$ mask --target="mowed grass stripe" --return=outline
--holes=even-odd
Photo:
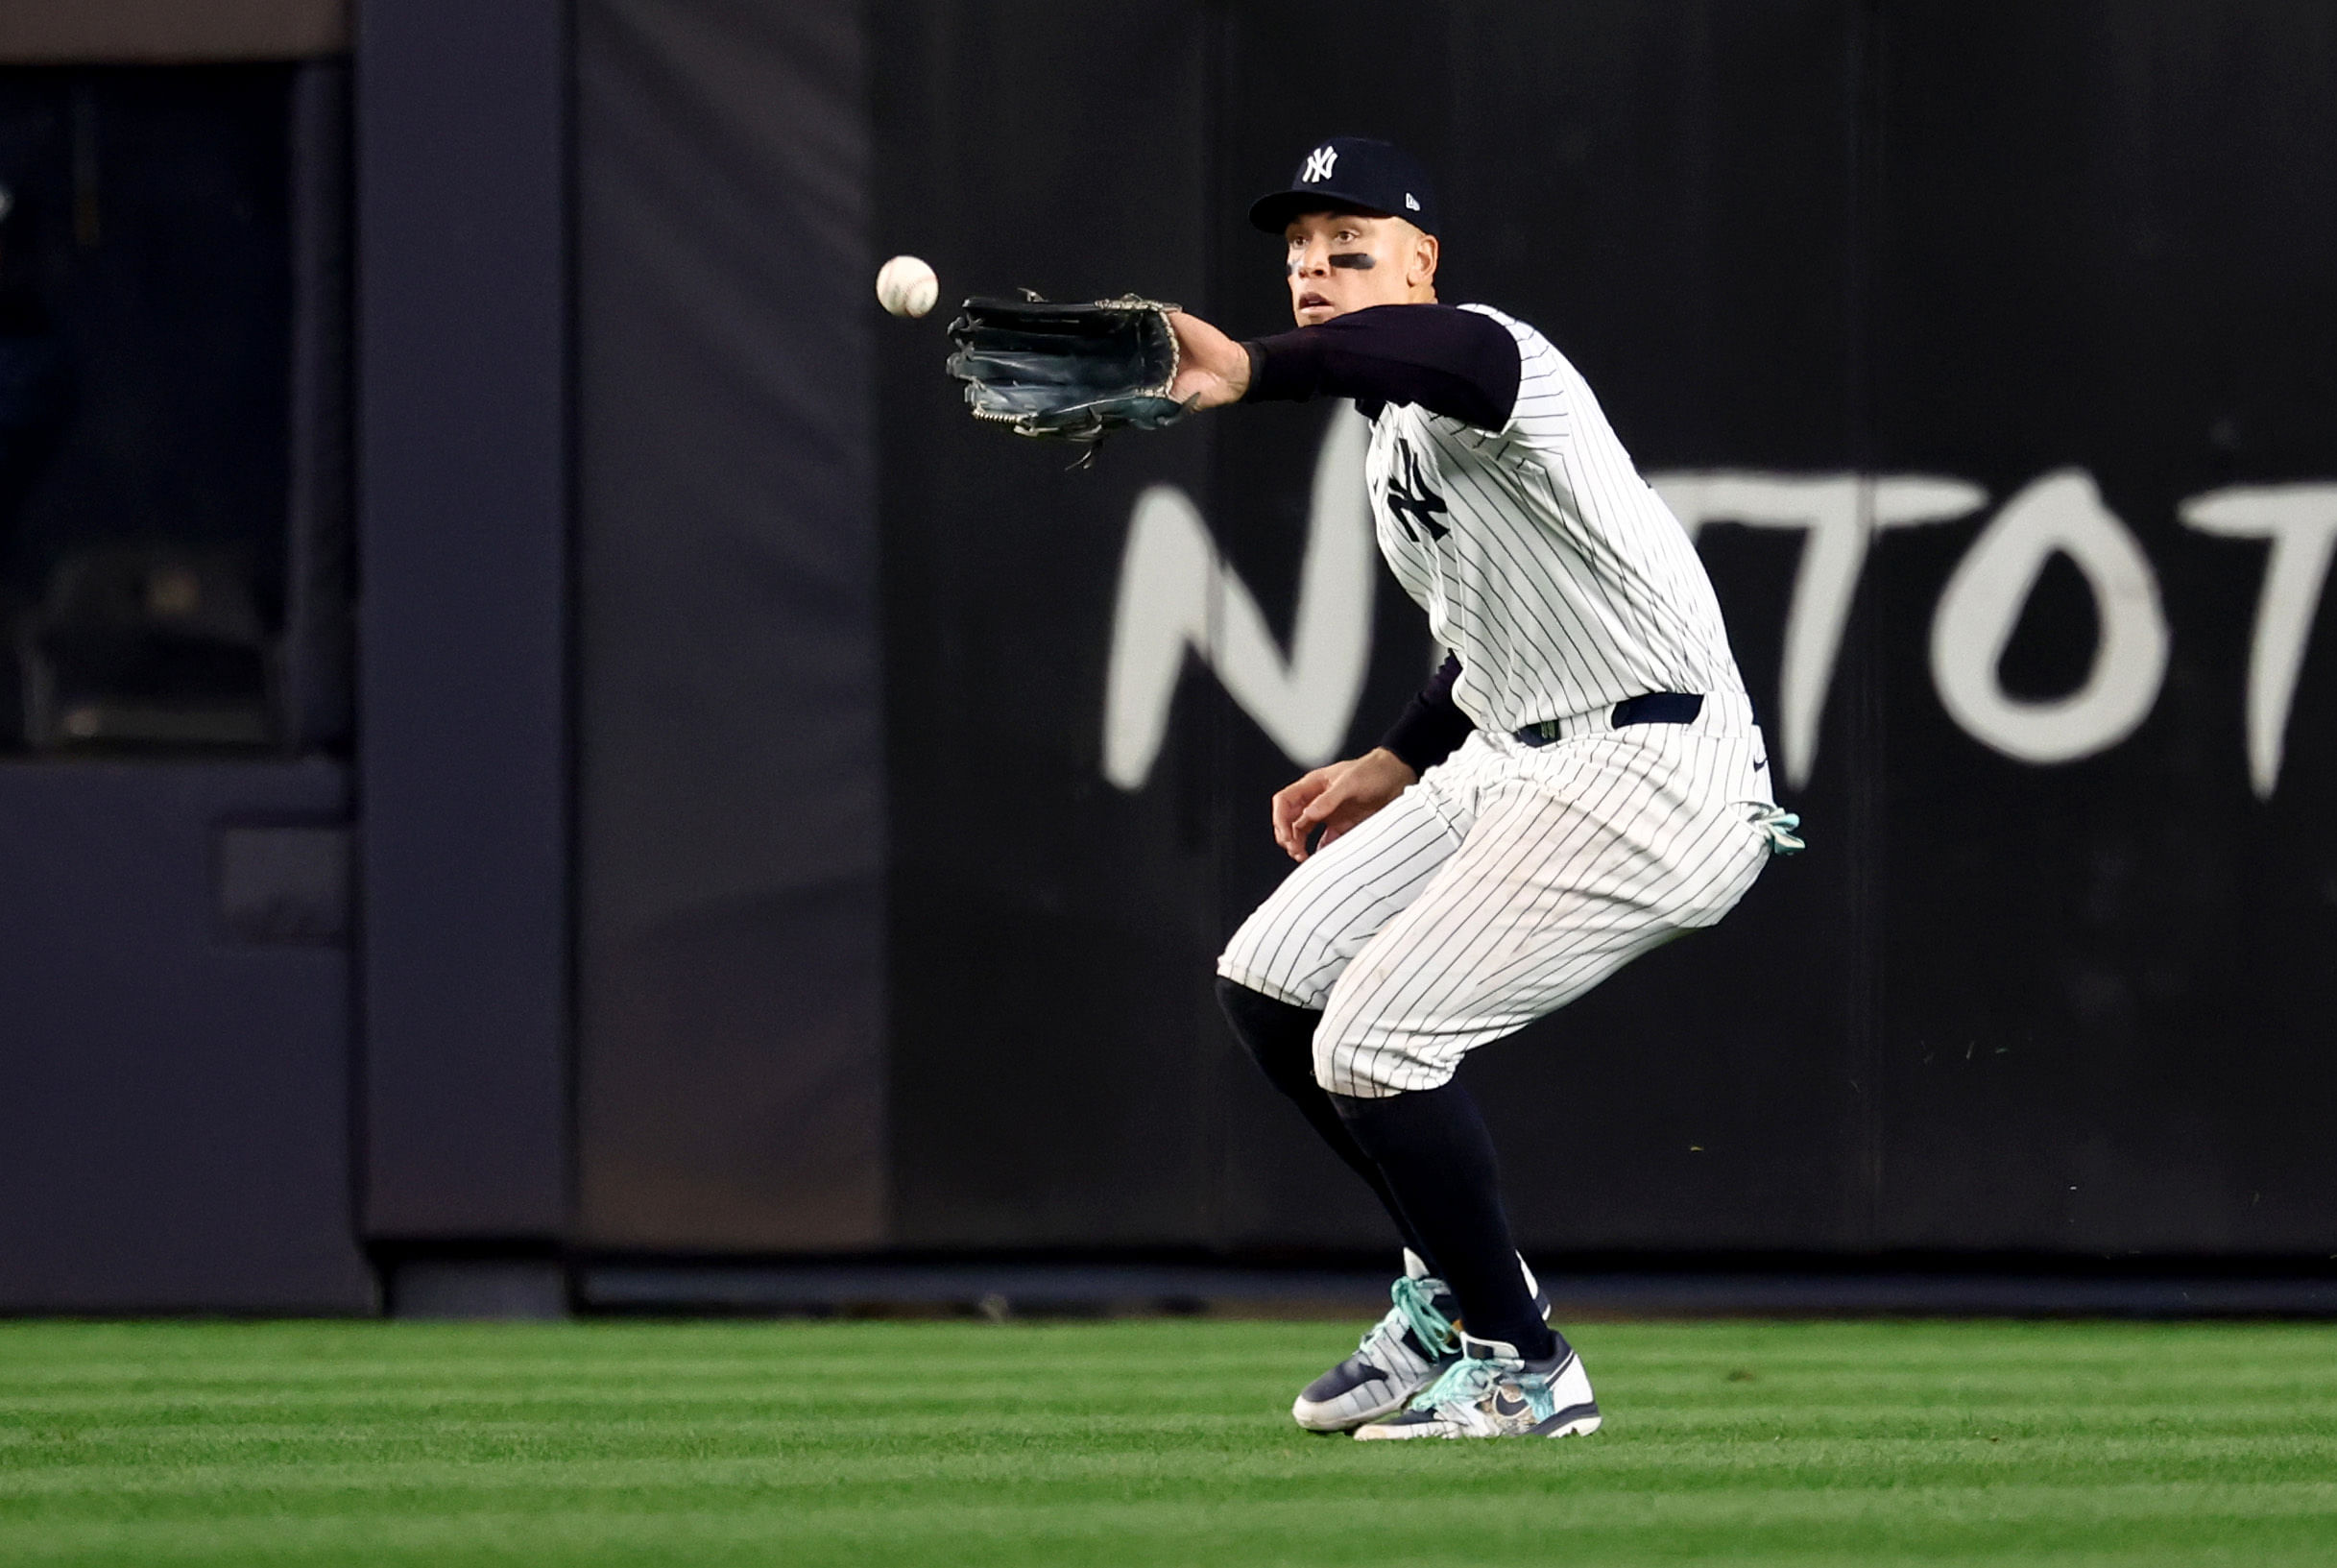
[[[280,1509],[301,1498],[354,1507],[384,1494],[423,1493],[440,1501],[533,1489],[572,1502],[577,1495],[675,1493],[694,1490],[820,1491],[827,1506],[858,1499],[881,1504],[906,1485],[927,1502],[974,1501],[1000,1483],[1059,1489],[1110,1481],[1147,1488],[1181,1483],[1207,1484],[1218,1497],[1267,1496],[1298,1484],[1319,1497],[1370,1496],[1408,1476],[1441,1477],[1445,1472],[1405,1468],[1435,1460],[1322,1456],[1274,1462],[1250,1456],[1230,1475],[1226,1453],[1141,1452],[1053,1454],[1039,1467],[1020,1453],[805,1455],[687,1459],[522,1458],[335,1460],[60,1467],[0,1477],[11,1518],[61,1517],[78,1509],[166,1511],[181,1502],[205,1506],[235,1492],[267,1497]],[[1841,1445],[1744,1457],[1709,1444],[1567,1459],[1565,1473],[1505,1466],[1553,1494],[1584,1495],[1598,1487],[1674,1496],[1785,1485],[1849,1492],[1878,1488],[1910,1494],[1931,1488],[1985,1488],[2008,1498],[2047,1481],[2056,1489],[2211,1486],[2239,1463],[2257,1479],[2249,1486],[2337,1484],[2337,1444],[2268,1440],[2201,1444],[2177,1456],[2132,1443],[2076,1450],[2058,1443],[1939,1455],[1933,1445],[1899,1444],[1897,1453]],[[1471,1460],[1468,1476],[1485,1478],[1506,1468]]]
[[[1096,1324],[605,1324],[493,1328],[373,1324],[0,1325],[0,1561],[56,1563],[974,1563],[1368,1562],[2109,1563],[2337,1561],[2337,1335],[2314,1325],[1900,1323],[1594,1324],[1578,1333],[1612,1420],[1600,1437],[1565,1443],[1363,1445],[1301,1436],[1283,1416],[1291,1389],[1353,1340],[1325,1325],[1173,1321]]]
[[[1170,1366],[1237,1372],[1292,1362],[1313,1366],[1350,1337],[1324,1324],[1179,1322],[1099,1325],[854,1324],[735,1325],[711,1338],[706,1327],[469,1327],[363,1324],[88,1326],[15,1323],[0,1326],[0,1388],[28,1392],[42,1386],[149,1381],[201,1387],[255,1379],[273,1387],[375,1380],[523,1381],[546,1377],[626,1384],[765,1375],[855,1379],[941,1354],[955,1372],[1026,1368],[1035,1354],[1056,1366],[1112,1371]],[[2325,1330],[2306,1325],[2255,1326],[1914,1323],[1873,1324],[1781,1323],[1753,1325],[1592,1325],[1575,1330],[1578,1341],[1602,1358],[1623,1358],[1642,1376],[1689,1376],[1750,1361],[1778,1373],[1900,1379],[1946,1371],[2087,1371],[2129,1377],[2177,1376],[2205,1366],[2332,1376]]]
[[[2129,1483],[2089,1486],[2004,1485],[1993,1487],[1901,1485],[1791,1489],[1772,1496],[1742,1491],[1626,1490],[1585,1487],[1553,1490],[1512,1475],[1545,1517],[1576,1529],[1627,1510],[1642,1522],[1688,1527],[1760,1523],[1819,1524],[1887,1516],[1910,1523],[1932,1517],[2012,1524],[2302,1517],[2337,1519],[2337,1482],[2251,1483]],[[874,1514],[903,1528],[1025,1513],[1033,1505],[961,1500],[909,1501],[892,1496],[783,1499],[785,1514],[813,1526],[824,1518]],[[1440,1472],[1413,1471],[1348,1502],[1422,1511],[1422,1518],[1460,1524],[1482,1509],[1481,1501],[1442,1495],[1451,1477]],[[650,1488],[620,1484],[617,1496],[627,1507],[604,1508],[610,1514],[640,1511],[641,1501],[667,1498],[683,1503],[726,1489],[676,1468],[666,1484]],[[542,1511],[575,1513],[589,1497],[610,1495],[605,1479],[587,1475],[559,1479],[536,1504]],[[1059,1508],[1190,1509],[1190,1502],[1131,1496],[1103,1499],[1073,1495],[1046,1506],[1049,1513]],[[1314,1499],[1256,1499],[1260,1519],[1282,1508],[1313,1508]],[[476,1490],[512,1511],[505,1486]],[[487,1511],[437,1506],[428,1511],[443,1516]],[[436,1496],[441,1483],[425,1476],[416,1489]],[[0,1526],[0,1542],[15,1531],[13,1523]],[[1144,1475],[1139,1481],[1178,1479]]]
[[[660,1512],[560,1508],[466,1513],[421,1510],[402,1516],[102,1523],[25,1533],[0,1526],[0,1549],[13,1561],[477,1561],[708,1562],[728,1547],[743,1560],[1000,1562],[1604,1562],[1739,1560],[1749,1556],[1781,1562],[1921,1560],[2038,1562],[2065,1554],[2081,1561],[2177,1562],[2248,1539],[2244,1561],[2325,1561],[2337,1499],[2270,1487],[2126,1488],[2092,1492],[2038,1488],[2024,1497],[1966,1492],[1699,1498],[1592,1493],[1561,1498],[1405,1493],[1348,1505],[1334,1522],[1312,1501],[1256,1502],[1234,1509],[1194,1502],[1116,1498],[1033,1505],[699,1508]]]
[[[1051,1462],[1073,1462],[1102,1451],[1158,1451],[1161,1437],[1175,1436],[1203,1462],[1222,1449],[1254,1452],[1262,1422],[1248,1414],[1197,1421],[1002,1420],[904,1439],[897,1424],[869,1419],[788,1425],[749,1421],[626,1421],[580,1428],[533,1422],[451,1423],[421,1429],[389,1423],[353,1427],[91,1429],[20,1452],[0,1473],[0,1497],[35,1485],[51,1473],[82,1470],[170,1473],[184,1466],[216,1462],[253,1472],[270,1466],[389,1462],[427,1456],[456,1462],[621,1459],[680,1448],[800,1463],[829,1456],[913,1447],[920,1466],[986,1465],[1001,1451],[1014,1460],[1032,1440],[1061,1441],[1066,1453]],[[1726,1462],[1762,1466],[1812,1462],[1848,1452],[1863,1464],[1881,1464],[1895,1455],[1909,1464],[1948,1452],[1962,1464],[1975,1459],[2065,1453],[2107,1464],[2132,1465],[2155,1455],[2180,1463],[2337,1456],[2337,1434],[2304,1432],[2259,1412],[2259,1433],[2199,1428],[2131,1433],[2092,1428],[2079,1446],[2060,1430],[2036,1437],[1962,1431],[1908,1435],[1877,1433],[1868,1426],[1844,1438],[1798,1422],[1790,1431],[1717,1432],[1706,1426],[1675,1433],[1623,1426],[1570,1463],[1577,1468],[1623,1469]],[[1284,1452],[1317,1466],[1328,1440],[1287,1434],[1274,1422],[1264,1435],[1284,1439]]]

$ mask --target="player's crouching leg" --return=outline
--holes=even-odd
[[[1369,949],[1337,989],[1316,1039],[1316,1077],[1360,1146],[1375,1163],[1423,1242],[1443,1264],[1455,1300],[1459,1354],[1447,1361],[1436,1378],[1396,1411],[1356,1429],[1358,1438],[1571,1436],[1597,1432],[1602,1418],[1580,1356],[1548,1322],[1549,1304],[1516,1256],[1501,1200],[1493,1146],[1473,1099],[1451,1076],[1459,1052],[1440,1030],[1420,1030],[1417,1018],[1385,1016],[1381,1007],[1405,988],[1378,983]]]
[[[1232,1031],[1273,1087],[1289,1098],[1332,1149],[1373,1190],[1407,1242],[1404,1271],[1391,1287],[1391,1309],[1363,1335],[1356,1350],[1309,1383],[1292,1403],[1291,1415],[1300,1427],[1321,1434],[1341,1433],[1403,1410],[1419,1390],[1433,1383],[1459,1354],[1451,1315],[1458,1310],[1446,1286],[1412,1244],[1415,1240],[1378,1170],[1351,1137],[1333,1103],[1313,1078],[1313,1039],[1321,1011],[1305,1009],[1222,977],[1217,982],[1217,998]]]
[[[1319,1012],[1355,954],[1410,904],[1461,845],[1461,836],[1425,788],[1414,787],[1296,867],[1241,926],[1220,956],[1217,972],[1224,979],[1293,1006]]]

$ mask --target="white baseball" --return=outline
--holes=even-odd
[[[895,316],[923,317],[934,306],[938,296],[938,279],[932,268],[922,259],[909,255],[896,255],[884,263],[877,276],[876,288],[878,298],[885,310]]]

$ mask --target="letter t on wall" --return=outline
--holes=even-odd
[[[2252,643],[2247,694],[2246,741],[2253,787],[2259,800],[2272,798],[2283,758],[2285,733],[2305,652],[2337,539],[2337,483],[2233,486],[2190,497],[2178,508],[2182,522],[2196,530],[2224,537],[2269,539],[2272,543],[2259,599]]]
[[[1878,530],[1948,520],[1967,515],[1985,504],[1988,493],[1976,485],[1953,478],[1915,475],[1866,477],[1849,474],[1803,476],[1741,470],[1654,474],[1649,480],[1693,539],[1707,522],[1731,522],[1756,528],[1802,530],[1806,533],[1788,615],[1782,667],[1778,739],[1785,782],[1795,789],[1805,786],[1814,771],[1821,716],[1852,602],[1872,537]]]

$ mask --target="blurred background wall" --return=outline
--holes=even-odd
[[[376,1297],[351,1198],[358,1144],[352,827],[349,70],[347,15],[328,5],[164,6],[92,1],[0,10],[0,1303],[16,1310],[198,1307],[254,1310],[365,1310]]]
[[[867,1246],[887,1241],[884,980],[885,777],[875,485],[879,459],[873,369],[870,60],[860,15],[848,6],[673,6],[662,0],[590,0],[575,12],[579,445],[579,1226],[592,1243],[685,1250]]]
[[[0,477],[9,642],[0,759],[0,1308],[352,1310],[416,1304],[447,1269],[494,1267],[515,1300],[556,1303],[580,1261],[1000,1256],[1334,1259],[1386,1245],[1367,1202],[1229,1048],[1207,990],[1216,948],[1281,873],[1264,801],[1301,768],[1367,746],[1437,657],[1337,475],[1355,461],[1355,416],[1330,405],[1248,409],[1111,446],[1091,470],[972,425],[939,371],[945,321],[883,318],[869,281],[887,253],[930,259],[944,292],[1172,298],[1246,336],[1281,325],[1277,251],[1241,214],[1326,133],[1402,139],[1444,180],[1447,291],[1533,321],[1578,365],[1709,565],[1810,853],[1772,868],[1735,915],[1468,1064],[1505,1150],[1512,1212],[1537,1258],[1968,1258],[2013,1269],[2105,1258],[2313,1269],[2335,1251],[2337,1079],[2322,1061],[2337,1012],[2337,758],[2323,597],[2337,519],[2337,18],[2312,0],[2103,0],[2048,8],[1881,0],[1323,7],[1143,0],[1068,24],[1057,8],[943,0],[383,0],[171,7],[116,3],[12,7],[0,27]],[[1273,632],[1269,651],[1226,635],[1243,599]]]

